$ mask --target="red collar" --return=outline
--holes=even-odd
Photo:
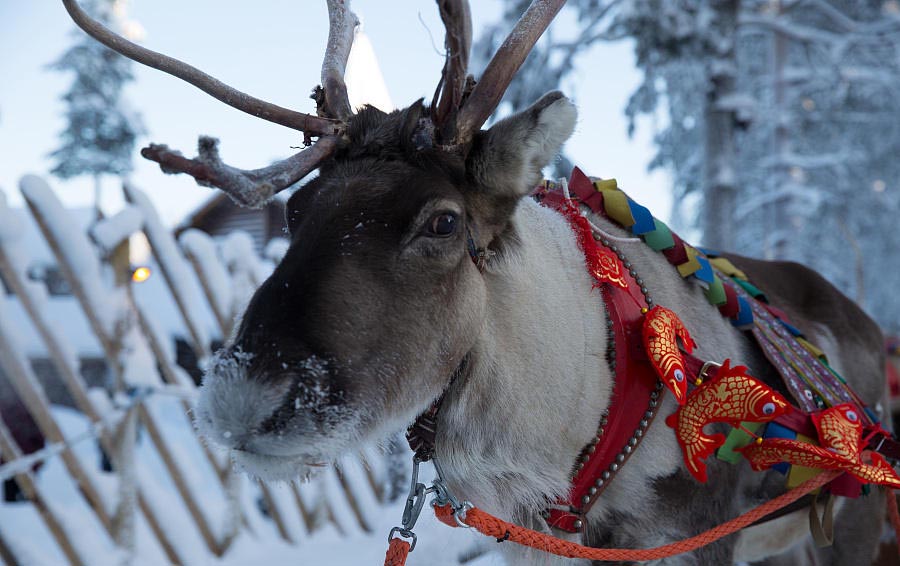
[[[581,532],[584,523],[583,518],[618,471],[634,451],[657,412],[663,386],[646,355],[641,337],[643,317],[654,302],[639,276],[613,243],[594,233],[576,207],[560,191],[543,188],[536,195],[543,205],[555,209],[565,216],[571,224],[586,259],[586,265],[602,295],[608,314],[610,368],[615,370],[615,380],[610,405],[602,420],[594,441],[586,447],[576,463],[569,497],[550,506],[545,516],[550,525],[569,532]],[[596,193],[586,177],[573,177],[570,189],[582,203],[591,204],[590,196]]]

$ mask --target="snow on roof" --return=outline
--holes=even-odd
[[[222,204],[230,204],[235,207],[240,206],[232,202],[224,192],[216,190],[210,196],[185,215],[183,219],[174,226],[173,231],[176,235],[187,229],[195,227],[198,222],[208,213]],[[290,188],[275,194],[269,202],[269,204],[276,202],[286,203],[293,191]],[[262,214],[266,207],[254,210]],[[312,174],[304,179],[314,178]]]

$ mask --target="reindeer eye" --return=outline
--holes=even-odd
[[[449,237],[455,232],[457,224],[457,215],[453,213],[446,212],[435,215],[431,218],[427,227],[427,235],[437,237]]]

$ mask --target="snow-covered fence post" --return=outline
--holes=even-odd
[[[254,291],[261,285],[268,275],[268,270],[256,254],[253,241],[250,235],[243,231],[236,231],[227,235],[220,243],[220,254],[230,273],[233,287],[233,312],[237,313],[243,310]]]
[[[227,337],[231,331],[235,314],[233,306],[233,294],[228,272],[223,263],[217,255],[215,243],[209,235],[197,229],[190,229],[183,232],[178,239],[184,253],[194,268],[210,306],[222,331],[223,337]]]
[[[143,192],[126,182],[123,186],[124,195],[129,202],[141,210],[143,218],[143,228],[158,264],[187,328],[192,347],[201,366],[210,354],[210,340],[202,324],[194,315],[189,306],[199,302],[192,287],[188,283],[192,274],[181,254],[171,233],[162,223],[153,205]]]
[[[121,386],[141,385],[140,380],[155,375],[155,368],[124,367],[121,355],[123,342],[128,341],[138,355],[147,347],[141,335],[132,328],[121,341],[115,337],[123,330],[116,327],[116,322],[123,320],[113,307],[125,308],[127,296],[120,297],[106,289],[102,283],[100,263],[86,236],[73,227],[61,204],[45,181],[33,175],[26,175],[20,182],[23,195],[44,236],[91,325],[104,351],[105,357]],[[214,554],[219,555],[221,550],[208,520],[202,511],[171,451],[164,440],[158,425],[143,403],[137,408],[140,421],[145,427],[206,545]],[[140,375],[126,375],[126,369],[138,369]],[[129,383],[129,379],[138,379],[138,383]]]
[[[189,388],[195,387],[193,380],[187,372],[176,363],[174,350],[171,346],[167,346],[167,341],[163,331],[157,328],[148,314],[138,302],[133,300],[132,304],[141,332],[146,339],[159,367],[161,376],[164,382]]]
[[[359,461],[353,461],[348,458],[346,462],[335,465],[334,472],[345,497],[353,514],[362,530],[367,533],[374,532],[371,520],[367,513],[370,512],[363,504],[361,494],[356,491],[367,484],[358,481],[355,489],[352,480],[348,475],[348,469],[350,466],[361,468]],[[358,476],[352,479],[359,479]]]
[[[111,456],[118,478],[118,499],[113,521],[114,540],[117,546],[124,551],[123,566],[132,563],[136,553],[135,526],[136,503],[138,490],[135,469],[135,450],[137,431],[137,415],[135,406],[129,406],[114,436]],[[97,222],[91,227],[90,235],[94,242],[104,253],[113,271],[115,287],[126,293],[130,290],[130,275],[129,238],[132,233],[140,229],[142,218],[141,210],[130,205],[113,216]],[[123,359],[123,366],[127,365]]]
[[[61,443],[65,441],[64,435],[51,414],[49,401],[28,360],[24,354],[24,349],[17,340],[17,329],[12,326],[12,317],[5,310],[5,303],[0,300],[0,367],[9,379],[18,396],[34,419],[42,435],[50,442]],[[112,521],[108,510],[110,506],[103,498],[93,479],[71,450],[66,449],[60,455],[67,469],[76,481],[105,529],[112,535]]]
[[[313,512],[303,499],[297,481],[291,481],[290,484],[291,492],[298,508],[307,533],[313,533],[316,529],[315,517]]]
[[[197,526],[208,548],[216,555],[221,555],[221,549],[216,537],[208,520],[201,510],[199,503],[189,487],[171,452],[166,444],[162,434],[154,419],[145,405],[139,405],[137,409],[149,435],[156,446],[164,463],[170,474],[175,485]]]
[[[136,551],[135,526],[138,492],[135,464],[135,448],[137,433],[137,412],[135,407],[129,407],[122,419],[114,439],[114,452],[112,456],[119,479],[118,490],[118,502],[113,524],[114,538],[117,546],[125,551],[123,566],[127,566],[133,561]]]
[[[127,290],[132,274],[130,263],[130,250],[129,237],[140,230],[144,218],[139,208],[132,206],[127,206],[113,216],[100,220],[91,227],[89,233],[90,237],[106,258],[114,273],[114,282],[116,286]]]
[[[0,273],[29,317],[44,343],[50,360],[74,401],[77,408],[94,423],[100,422],[102,412],[98,408],[88,392],[87,386],[79,372],[79,362],[68,339],[50,319],[44,306],[47,299],[45,286],[29,280],[27,275],[28,259],[19,237],[23,234],[23,227],[20,219],[6,207],[4,196],[0,191]],[[153,511],[142,492],[138,492],[137,497],[139,505],[146,518],[147,522],[169,561],[178,564],[183,563],[160,524],[160,520]],[[107,454],[114,455],[112,438],[104,428],[99,437],[100,444]],[[118,464],[113,462],[114,467],[118,468]]]
[[[88,239],[75,228],[62,205],[49,186],[41,177],[26,174],[20,181],[20,188],[25,200],[49,247],[58,261],[60,270],[71,287],[74,294],[82,304],[84,312],[112,367],[114,375],[121,376],[122,370],[118,356],[121,345],[115,338],[118,330],[115,326],[119,316],[116,310],[122,306],[122,297],[113,296],[102,283],[101,265]]]
[[[66,340],[57,327],[48,320],[42,308],[47,300],[47,291],[43,285],[27,278],[28,259],[19,239],[24,229],[21,220],[7,208],[4,195],[0,191],[0,273],[30,318],[46,345],[51,361],[79,409],[94,421],[99,419],[88,396],[87,388],[77,369],[78,363],[76,356],[66,344]]]
[[[2,532],[0,532],[0,560],[5,564],[15,564],[16,560],[8,543],[4,539]]]
[[[26,469],[16,474],[14,478],[25,497],[32,502],[57,544],[72,566],[86,566],[86,562],[78,553],[64,529],[61,522],[48,505],[46,500],[34,479],[30,471]],[[22,453],[14,438],[2,420],[0,420],[0,452],[5,463],[12,463],[22,457]],[[14,556],[7,558],[0,553],[0,558],[11,564],[17,563]]]

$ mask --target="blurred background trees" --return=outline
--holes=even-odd
[[[99,215],[101,180],[102,175],[126,176],[133,169],[132,156],[137,137],[144,131],[139,114],[133,110],[123,96],[123,89],[133,78],[131,61],[107,48],[79,30],[73,30],[74,43],[50,68],[62,72],[71,72],[74,76],[71,86],[62,98],[65,104],[66,128],[59,134],[60,146],[50,154],[55,164],[50,172],[62,180],[85,174],[94,178],[95,204]],[[92,0],[84,3],[85,9],[106,26],[128,35],[124,18],[125,3],[121,0]]]
[[[683,232],[696,228],[704,245],[762,258],[800,261],[818,270],[864,307],[889,332],[900,333],[900,303],[895,292],[900,275],[900,231],[895,229],[900,206],[900,101],[895,93],[900,91],[900,1],[872,0],[571,0],[564,11],[578,23],[564,38],[549,32],[531,55],[504,98],[509,109],[520,109],[573,74],[603,67],[582,57],[596,41],[631,40],[643,79],[624,110],[633,124],[643,114],[668,116],[655,133],[657,154],[648,167],[665,167],[672,173],[674,198],[673,225]],[[475,46],[474,60],[484,62],[528,1],[508,0],[503,20],[484,32]],[[574,93],[583,105],[604,93]],[[613,177],[616,171],[593,171],[589,162],[581,165],[592,174]],[[567,175],[571,164],[564,161],[554,174]]]

